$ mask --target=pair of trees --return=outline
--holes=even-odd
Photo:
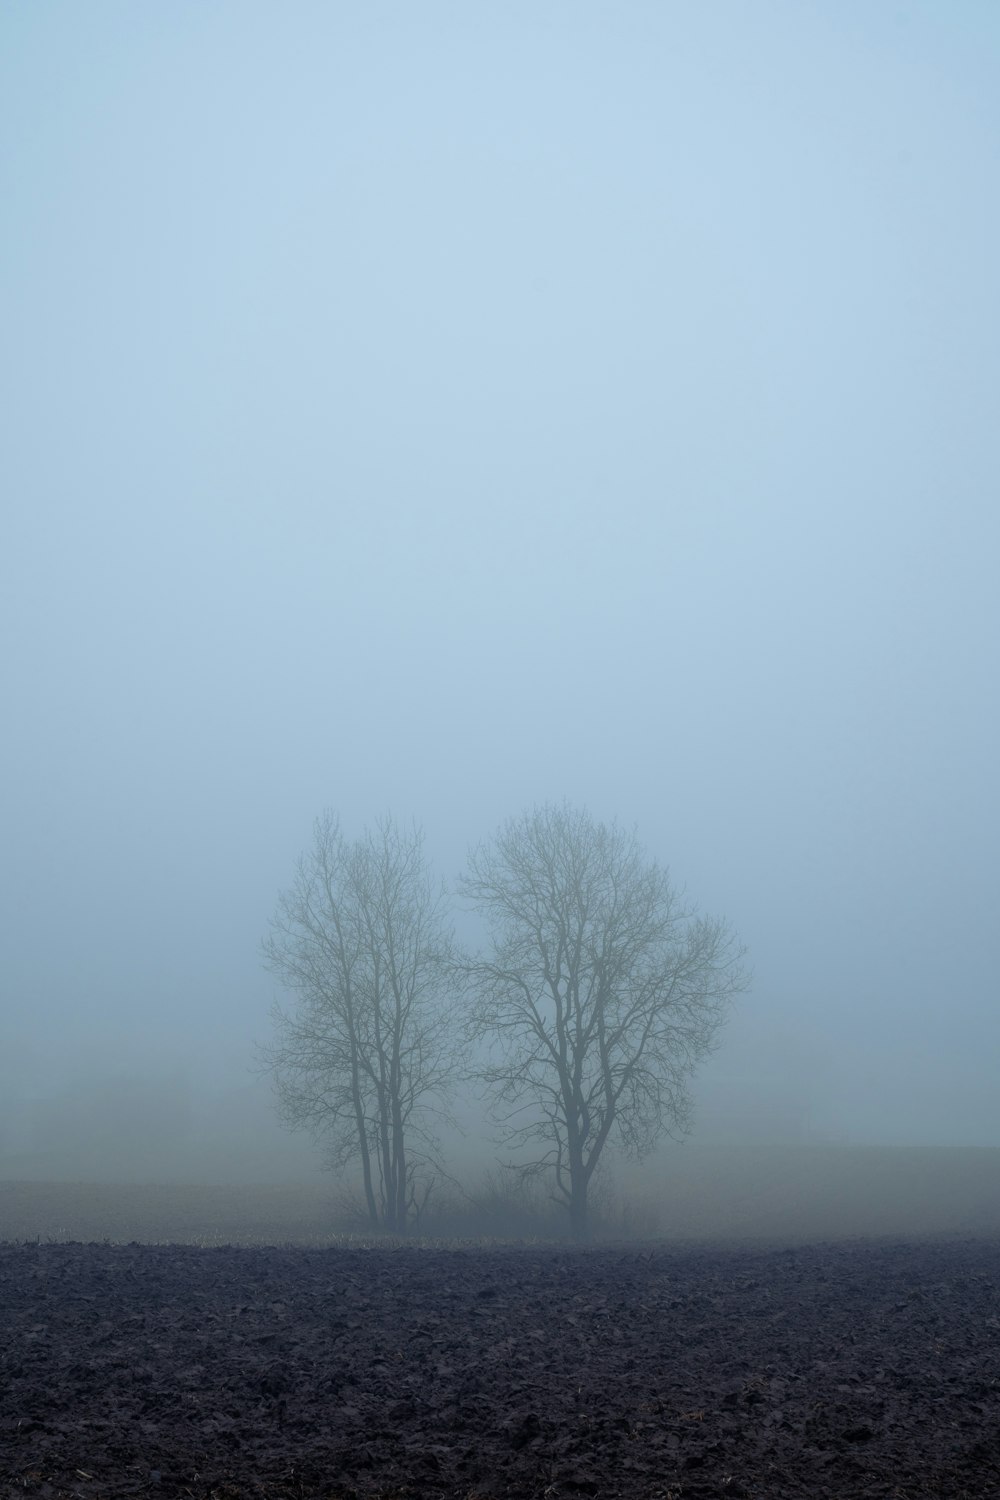
[[[301,860],[293,887],[282,896],[265,952],[269,966],[298,997],[295,1012],[276,1010],[276,1041],[268,1053],[284,1120],[329,1139],[337,1165],[359,1159],[370,1221],[402,1233],[419,1207],[436,1155],[434,1124],[459,1076],[475,1076],[486,1088],[505,1143],[528,1154],[519,1163],[524,1173],[547,1173],[576,1238],[587,1238],[589,1184],[609,1143],[640,1159],[663,1135],[689,1129],[691,1075],[714,1046],[734,996],[747,986],[740,945],[725,921],[699,916],[672,886],[667,871],[645,856],[634,835],[565,805],[540,807],[506,823],[493,840],[474,849],[458,892],[485,918],[490,944],[483,954],[463,954],[453,942],[443,891],[433,888],[418,831],[403,832],[389,819],[351,845],[329,814],[317,822],[312,851]],[[461,1047],[473,1049],[474,1063],[461,1063]]]

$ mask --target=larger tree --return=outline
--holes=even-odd
[[[682,1133],[690,1127],[690,1075],[715,1044],[733,997],[747,985],[740,944],[724,920],[699,916],[672,885],[667,871],[645,856],[634,834],[592,820],[587,812],[564,805],[539,808],[507,823],[492,841],[473,850],[462,893],[487,918],[492,949],[467,966],[474,1006],[472,1028],[488,1047],[482,1073],[509,1144],[536,1146],[524,1169],[552,1172],[555,1197],[567,1208],[573,1235],[584,1239],[588,1232],[588,1187],[609,1142],[640,1159],[664,1133]]]
[[[388,818],[354,842],[348,841],[331,813],[316,821],[312,848],[300,859],[292,886],[281,895],[264,949],[265,963],[294,995],[293,1007],[274,1007],[275,1040],[264,1049],[265,1065],[273,1074],[282,1119],[292,1127],[308,1129],[327,1146],[334,1167],[358,1162],[369,1223],[403,1234],[431,1188],[436,1148],[435,1126],[454,1075],[453,968],[446,905],[427,868],[420,830],[405,830]]]

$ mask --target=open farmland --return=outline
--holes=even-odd
[[[1000,1494],[1000,1242],[950,1239],[769,1248],[692,1246],[612,1248],[202,1248],[174,1245],[9,1244],[0,1247],[0,1298],[4,1311],[0,1422],[0,1494],[58,1499],[153,1495],[232,1500],[255,1496],[467,1500],[507,1497],[712,1497],[965,1500]]]
[[[255,1496],[464,1500],[527,1497],[837,1497],[923,1500],[1000,1495],[1000,1153],[989,1151],[683,1150],[646,1191],[605,1203],[607,1230],[620,1238],[583,1252],[556,1245],[501,1246],[497,1219],[434,1221],[466,1240],[401,1247],[349,1235],[328,1186],[0,1182],[0,1300],[4,1313],[0,1375],[0,1495],[90,1499],[146,1494],[224,1500]]]

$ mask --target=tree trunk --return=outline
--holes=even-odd
[[[569,1207],[571,1234],[575,1242],[586,1242],[589,1238],[589,1223],[587,1189],[588,1185],[585,1179],[581,1179],[572,1183],[572,1195]]]
[[[393,1141],[395,1178],[397,1234],[405,1235],[407,1228],[408,1203],[407,1205],[408,1172],[403,1126],[397,1098],[393,1102]]]
[[[361,1089],[360,1076],[356,1045],[352,1035],[352,1096],[354,1108],[359,1151],[361,1161],[364,1193],[370,1224],[376,1230],[379,1226],[379,1213],[373,1184],[371,1160],[367,1134],[367,1126]]]
[[[560,1069],[565,1116],[569,1183],[568,1204],[571,1234],[575,1242],[585,1241],[589,1236],[587,1195],[589,1178],[584,1159],[585,1130],[581,1132],[581,1124],[585,1111],[578,1079],[572,1079],[564,1062]]]
[[[571,1233],[574,1240],[580,1242],[589,1239],[588,1193],[590,1174],[584,1161],[582,1148],[574,1141],[570,1154],[570,1202],[569,1206]]]
[[[379,1139],[379,1149],[382,1179],[383,1215],[383,1227],[390,1233],[396,1233],[396,1197],[394,1164],[391,1140],[390,1110],[384,1079],[378,1087]]]
[[[359,1147],[361,1159],[364,1193],[370,1223],[373,1229],[377,1229],[379,1225],[379,1218],[378,1207],[374,1189],[370,1153],[368,1145],[363,1117],[359,1113],[358,1130]]]

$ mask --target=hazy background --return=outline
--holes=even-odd
[[[1000,9],[982,3],[733,3],[232,4],[7,4],[0,13],[0,611],[3,634],[0,1175],[113,1167],[126,1175],[303,1175],[314,1158],[270,1123],[266,1088],[248,1073],[275,994],[257,946],[320,808],[335,807],[351,834],[384,811],[421,820],[443,875],[458,873],[468,844],[537,800],[567,798],[631,825],[709,912],[727,914],[750,947],[756,983],[699,1083],[699,1140],[1000,1146],[997,835],[998,479],[1000,472]]]

